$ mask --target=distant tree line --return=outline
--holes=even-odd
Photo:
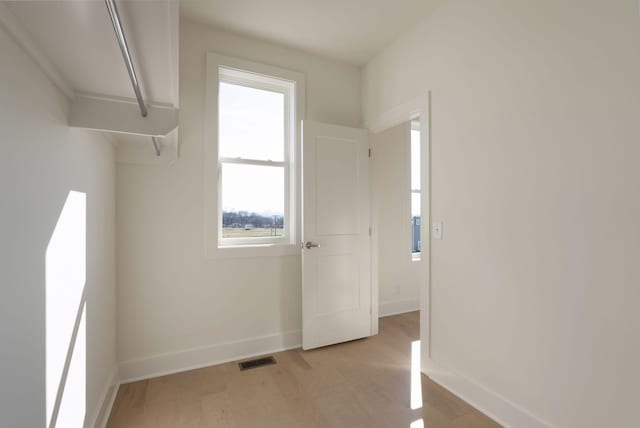
[[[280,215],[267,216],[245,211],[231,212],[223,211],[223,228],[243,228],[249,225],[253,226],[255,228],[284,228],[284,217]]]

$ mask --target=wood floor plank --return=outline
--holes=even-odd
[[[325,428],[359,427],[376,428],[408,428],[415,422],[430,428],[495,428],[499,425],[425,376],[421,376],[422,408],[411,409],[411,346],[419,337],[419,312],[381,318],[379,336],[309,351],[296,350],[273,354],[278,364],[242,371],[234,362],[123,385],[119,389],[108,423],[108,428],[292,428],[296,427]]]

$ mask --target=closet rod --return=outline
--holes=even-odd
[[[126,66],[141,113],[143,117],[147,117],[147,110],[141,91],[138,78],[134,66],[133,62],[121,22],[118,10],[116,5],[115,0],[105,0],[106,7],[107,7],[119,46]],[[160,156],[160,144],[157,137],[152,137],[153,145],[157,156]]]
[[[147,110],[142,95],[132,59],[125,36],[116,4],[114,0],[105,0],[106,5],[111,19],[119,46],[129,75],[137,100],[143,118],[147,116]]]

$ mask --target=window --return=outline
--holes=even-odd
[[[410,152],[411,162],[411,212],[412,242],[411,247],[413,260],[420,260],[421,246],[421,179],[420,156],[420,130],[419,119],[411,121],[410,142],[411,148]]]
[[[219,246],[274,243],[287,243],[291,228],[290,201],[291,186],[289,181],[291,143],[293,136],[290,114],[295,90],[293,82],[220,67],[219,71],[218,112],[219,193],[220,197],[219,212]]]
[[[205,150],[205,198],[206,202],[205,221],[207,254],[214,257],[292,254],[298,231],[298,182],[299,172],[297,167],[299,132],[299,121],[302,117],[299,92],[304,90],[303,76],[298,73],[215,54],[207,54],[207,128]],[[278,248],[292,247],[290,251],[278,250]]]

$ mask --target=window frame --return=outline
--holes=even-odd
[[[218,72],[218,84],[224,83],[284,94],[284,146],[283,161],[273,161],[236,157],[222,157],[218,149],[218,248],[278,244],[291,244],[291,229],[296,227],[292,219],[295,214],[291,209],[292,202],[291,187],[291,176],[292,166],[291,155],[295,152],[291,146],[295,137],[292,128],[292,104],[295,104],[295,86],[293,82],[266,76],[259,75],[245,71],[235,70],[220,66]],[[283,236],[273,237],[223,238],[222,169],[224,164],[250,165],[268,167],[279,167],[284,169],[284,221]]]
[[[300,234],[300,151],[301,121],[304,117],[304,99],[305,83],[303,74],[267,65],[212,53],[207,53],[207,99],[206,106],[204,151],[205,193],[205,253],[208,258],[234,258],[268,256],[279,256],[300,254],[300,247],[297,241]],[[219,90],[220,82],[283,93],[285,97],[285,141],[284,158],[282,162],[250,159],[221,157],[219,151]],[[235,164],[283,167],[285,178],[285,232],[283,237],[222,238],[223,221],[222,200],[222,164]]]

